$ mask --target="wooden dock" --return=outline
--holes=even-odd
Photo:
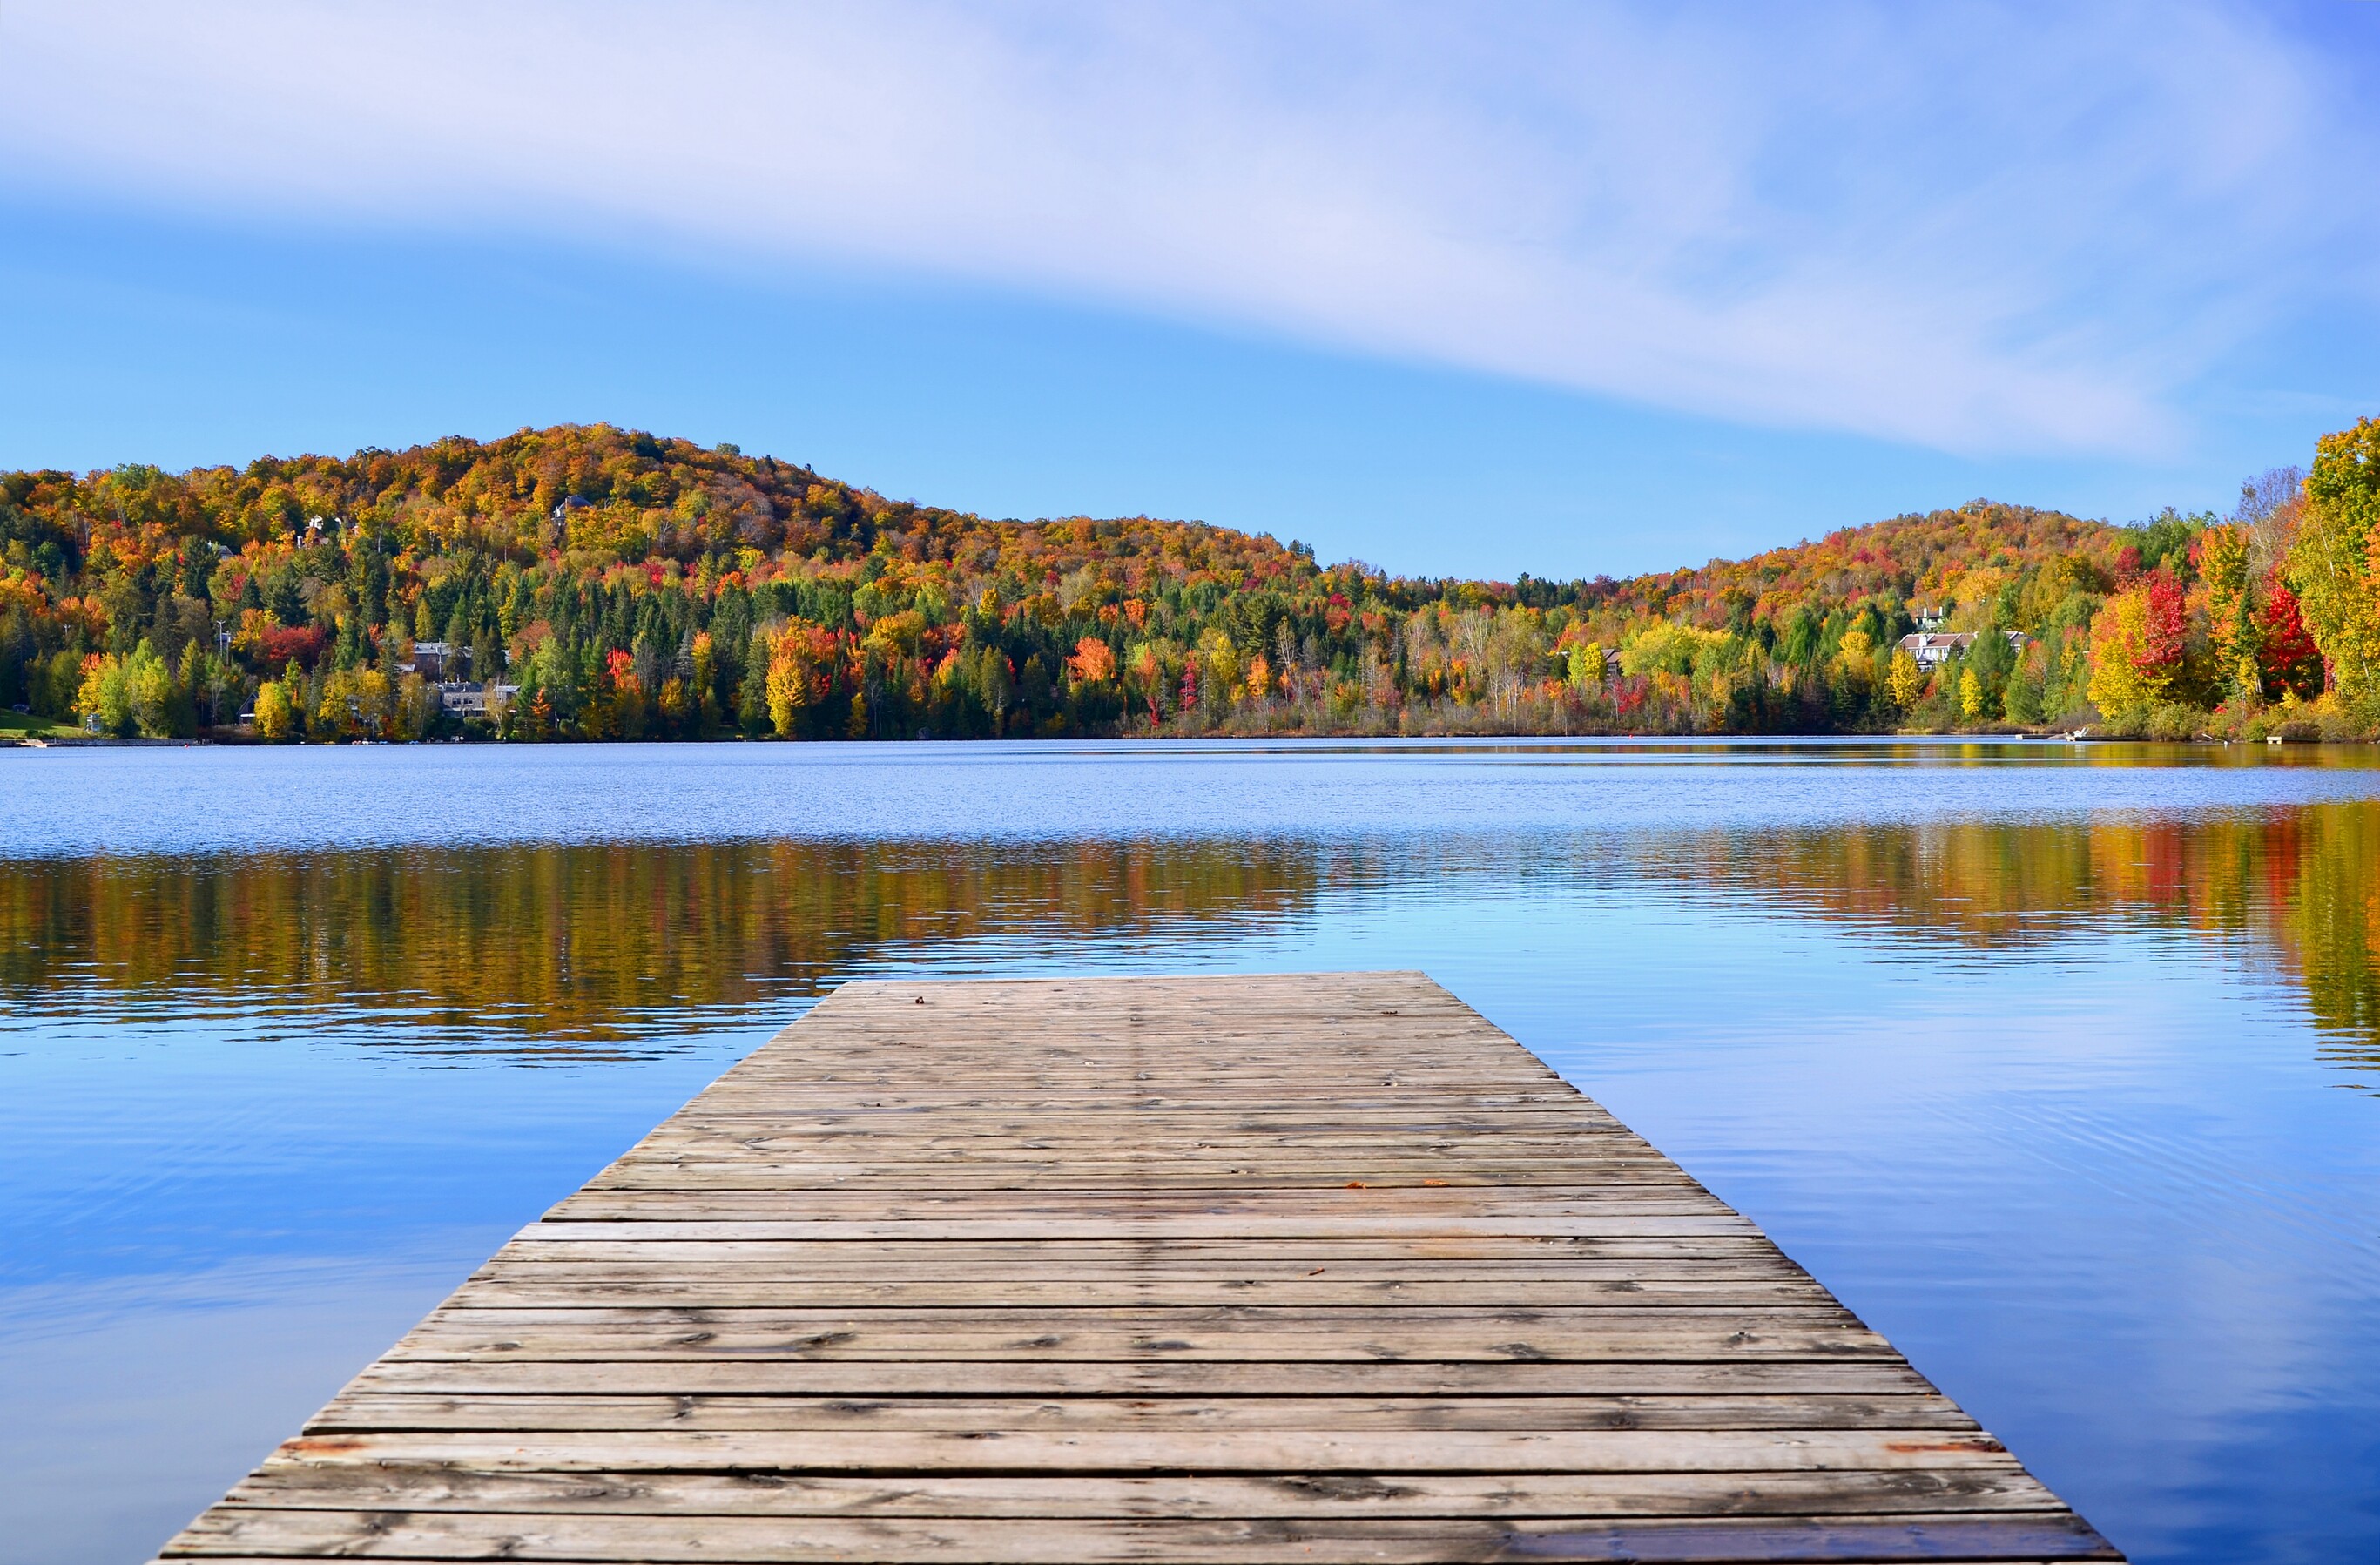
[[[1506,1560],[2114,1561],[2118,1552],[1756,1229],[1503,1034],[1418,973],[845,985],[506,1246],[164,1553],[165,1559],[611,1561],[1415,1562]]]

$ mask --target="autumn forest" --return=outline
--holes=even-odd
[[[259,740],[852,738],[1313,734],[1836,733],[2075,730],[2162,737],[2369,737],[2380,714],[2380,419],[2322,440],[2310,465],[2251,479],[2229,515],[2166,513],[2125,527],[1990,502],[1878,522],[1737,561],[1626,579],[1482,581],[1402,577],[1357,562],[1324,565],[1305,545],[1193,523],[1135,518],[1000,521],[887,499],[783,461],[598,425],[170,474],[146,467],[0,474],[0,702],[19,732]]]

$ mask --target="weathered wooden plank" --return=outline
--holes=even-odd
[[[1054,1235],[1036,1227],[1013,1234],[982,1232],[980,1224],[965,1231],[940,1234],[906,1230],[890,1236],[858,1233],[822,1235],[793,1223],[764,1221],[679,1221],[650,1219],[541,1221],[522,1231],[521,1242],[572,1244],[687,1242],[736,1246],[754,1254],[795,1248],[833,1249],[849,1256],[866,1253],[940,1255],[953,1245],[996,1245],[1011,1250],[1043,1245],[1052,1256],[1071,1256],[1090,1247],[1160,1249],[1166,1254],[1206,1256],[1265,1254],[1326,1260],[1355,1256],[1524,1259],[1532,1257],[1714,1258],[1778,1256],[1774,1244],[1750,1225],[1724,1232],[1557,1233],[1527,1229],[1508,1232],[1453,1231],[1327,1233],[1274,1235],[1123,1232],[1113,1224],[1095,1231]]]
[[[1651,1306],[1732,1308],[1824,1304],[1828,1296],[1813,1282],[1790,1277],[1739,1281],[1574,1279],[1419,1280],[1319,1277],[1189,1279],[1134,1278],[1064,1280],[952,1281],[939,1276],[912,1280],[816,1280],[771,1269],[745,1273],[722,1268],[690,1279],[680,1267],[644,1267],[622,1262],[598,1268],[533,1263],[489,1267],[452,1295],[452,1304],[481,1308],[625,1307],[1044,1307],[1124,1306],[1198,1308],[1246,1304],[1345,1307],[1393,1304],[1451,1307]]]
[[[487,1360],[603,1362],[794,1358],[962,1363],[997,1357],[1101,1362],[1163,1359],[1176,1362],[1305,1364],[1427,1359],[1433,1362],[1649,1362],[1680,1358],[1803,1359],[1889,1353],[1889,1348],[1872,1335],[1776,1328],[1757,1333],[1738,1329],[1533,1333],[1524,1338],[1481,1331],[1464,1333],[1243,1335],[1181,1333],[1160,1338],[1128,1333],[1045,1330],[1024,1336],[1029,1327],[945,1335],[925,1327],[901,1332],[852,1322],[807,1333],[773,1333],[698,1326],[669,1328],[601,1328],[577,1331],[492,1324],[479,1331],[458,1329],[413,1333],[387,1355],[393,1359],[480,1358]]]
[[[843,1430],[884,1429],[992,1432],[1040,1428],[1518,1430],[1685,1429],[1976,1429],[1973,1420],[1944,1397],[1762,1396],[1297,1398],[1269,1397],[1069,1398],[991,1399],[963,1396],[806,1399],[761,1393],[647,1396],[570,1394],[407,1394],[349,1390],[315,1416],[307,1434],[347,1432],[635,1430]]]
[[[1535,1223],[1599,1216],[1723,1218],[1740,1226],[1744,1220],[1697,1188],[1580,1185],[1476,1188],[1413,1186],[1378,1191],[1354,1180],[1306,1189],[1149,1191],[1133,1188],[915,1189],[848,1190],[772,1189],[759,1176],[739,1188],[691,1174],[675,1180],[656,1171],[630,1188],[593,1184],[556,1206],[554,1215],[599,1219],[681,1212],[710,1219],[802,1217],[805,1220],[892,1222],[1098,1219],[1116,1222],[1251,1220],[1277,1222],[1395,1221],[1408,1226],[1512,1218]]]
[[[1307,1100],[1192,1108],[1172,1104],[1166,1089],[1079,1097],[1067,1104],[1046,1104],[1029,1111],[980,1103],[965,1083],[944,1077],[939,1092],[921,1082],[903,1088],[895,1097],[931,1096],[931,1105],[882,1101],[883,1094],[837,1094],[820,1085],[710,1091],[647,1134],[668,1138],[739,1134],[759,1126],[784,1134],[842,1134],[873,1124],[894,1135],[919,1138],[1088,1134],[1112,1124],[1146,1122],[1169,1131],[1223,1130],[1342,1136],[1399,1128],[1418,1134],[1471,1130],[1501,1131],[1543,1137],[1577,1125],[1592,1146],[1643,1141],[1633,1129],[1590,1100],[1553,1084],[1499,1102],[1504,1095],[1445,1093],[1386,1102],[1373,1101],[1361,1083],[1349,1083],[1342,1095]],[[738,1094],[752,1107],[727,1111],[721,1106]],[[1488,1099],[1481,1106],[1465,1105],[1466,1095]]]
[[[1577,1311],[1575,1319],[1498,1319],[1499,1312],[1376,1310],[1360,1313],[1422,1318],[1336,1321],[1175,1320],[1164,1316],[1220,1312],[1148,1312],[1147,1320],[1075,1320],[1055,1312],[979,1312],[1012,1316],[971,1322],[933,1318],[931,1312],[474,1310],[458,1308],[435,1315],[407,1334],[388,1356],[397,1358],[719,1359],[723,1357],[942,1360],[999,1358],[1099,1361],[1153,1359],[1281,1363],[1407,1360],[1516,1362],[1676,1359],[1839,1358],[1891,1353],[1888,1343],[1863,1327],[1808,1311],[1815,1320],[1781,1314],[1679,1318],[1648,1310],[1641,1320],[1615,1311]],[[1122,1315],[1127,1312],[1075,1311],[1064,1316]]]
[[[1558,1277],[1575,1268],[1645,1268],[1642,1276],[1688,1275],[1675,1268],[1733,1265],[1788,1268],[1796,1278],[1807,1275],[1761,1233],[1688,1239],[1599,1239],[1571,1234],[1497,1234],[1493,1237],[1372,1237],[1368,1239],[1124,1239],[1110,1233],[1097,1239],[682,1239],[655,1222],[532,1222],[496,1256],[549,1260],[666,1260],[692,1267],[726,1260],[759,1260],[806,1268],[901,1266],[1120,1268],[1189,1275],[1304,1275],[1314,1268],[1434,1268],[1427,1272],[1379,1272],[1383,1275],[1441,1275],[1447,1277]],[[1603,1269],[1583,1275],[1629,1275]],[[1073,1270],[1050,1270],[1044,1275],[1076,1275]]]
[[[1815,1284],[1774,1249],[1739,1246],[1721,1256],[1651,1254],[1613,1258],[1599,1250],[1531,1246],[1522,1255],[1475,1254],[1486,1246],[1318,1244],[1312,1247],[1217,1244],[1151,1244],[1138,1242],[893,1244],[578,1239],[550,1243],[540,1237],[518,1239],[503,1247],[476,1275],[515,1274],[524,1279],[649,1270],[658,1275],[773,1276],[794,1279],[928,1279],[953,1282],[1172,1278],[1187,1280],[1338,1277],[1417,1282],[1568,1281],[1585,1287],[1631,1281],[1761,1279]]]
[[[1680,1198],[1674,1209],[1710,1210],[1693,1185],[1653,1168],[1605,1171],[1576,1165],[1536,1166],[1437,1164],[1349,1158],[1292,1172],[1262,1166],[1086,1162],[1053,1157],[1032,1162],[985,1166],[956,1159],[946,1164],[768,1164],[645,1160],[613,1169],[587,1188],[601,1191],[841,1193],[896,1201],[905,1194],[928,1192],[1104,1194],[1122,1188],[1144,1197],[1173,1197],[1185,1200],[1256,1193],[1295,1193],[1317,1198],[1351,1187],[1377,1190],[1561,1191],[1592,1188],[1603,1193],[1599,1207],[1611,1210],[1632,1194],[1650,1204],[1666,1195]]]
[[[1684,1181],[1683,1171],[1648,1147],[1609,1135],[1603,1145],[1579,1145],[1580,1138],[1472,1128],[1457,1133],[1380,1130],[1368,1134],[1314,1134],[1275,1146],[1256,1139],[1269,1133],[1205,1127],[1167,1130],[1125,1122],[1094,1134],[905,1137],[896,1142],[858,1133],[687,1136],[639,1143],[621,1161],[721,1161],[742,1165],[775,1155],[812,1162],[842,1156],[872,1166],[909,1163],[1039,1163],[1054,1157],[1112,1161],[1124,1168],[1187,1161],[1257,1164],[1295,1173],[1335,1156],[1398,1156],[1433,1162],[1459,1161],[1518,1167],[1542,1161],[1604,1171],[1646,1167]]]
[[[721,1110],[724,1097],[702,1096],[647,1135],[651,1140],[783,1136],[797,1139],[848,1137],[869,1141],[880,1134],[926,1145],[1003,1137],[1020,1139],[1085,1137],[1133,1126],[1159,1134],[1206,1134],[1278,1137],[1287,1146],[1306,1135],[1342,1141],[1391,1134],[1428,1136],[1488,1134],[1544,1140],[1576,1132],[1590,1149],[1613,1144],[1648,1145],[1614,1117],[1572,1094],[1542,1093],[1523,1103],[1477,1109],[1460,1109],[1445,1096],[1394,1105],[1368,1105],[1358,1087],[1342,1097],[1295,1105],[1274,1104],[1197,1109],[1168,1106],[1161,1094],[1086,1098],[1072,1106],[1048,1105],[1028,1110],[979,1105],[961,1091],[929,1106],[832,1101],[803,1107],[774,1092],[754,1094],[755,1109],[731,1113]]]
[[[533,1433],[451,1430],[386,1434],[346,1433],[298,1437],[279,1449],[288,1461],[421,1464],[446,1460],[479,1466],[558,1471],[1008,1472],[1269,1471],[1294,1473],[1497,1473],[1753,1472],[1819,1468],[1870,1469],[2007,1466],[2013,1462],[1996,1439],[1982,1432],[1941,1429],[1419,1431],[1308,1429],[1145,1429],[958,1431],[892,1430],[562,1431]]]
[[[706,1120],[769,1124],[821,1115],[905,1114],[921,1119],[941,1115],[997,1118],[1042,1113],[1105,1112],[1116,1110],[1119,1097],[1083,1091],[1054,1092],[913,1086],[854,1090],[815,1081],[805,1087],[741,1086],[701,1100]],[[1223,1098],[1156,1088],[1144,1082],[1123,1099],[1137,1111],[1161,1112],[1220,1121],[1270,1112],[1309,1119],[1357,1120],[1369,1115],[1455,1117],[1487,1113],[1576,1113],[1578,1100],[1572,1092],[1554,1087],[1521,1092],[1389,1091],[1358,1080],[1337,1090],[1284,1088],[1252,1101],[1244,1094]]]
[[[572,1196],[549,1214],[549,1224],[645,1222],[657,1236],[767,1239],[1021,1240],[1261,1238],[1292,1242],[1309,1239],[1617,1238],[1758,1237],[1757,1229],[1734,1213],[1554,1210],[1544,1213],[1407,1213],[1384,1201],[1375,1212],[1319,1213],[1309,1216],[1118,1212],[1014,1217],[949,1215],[905,1219],[798,1217],[801,1207],[791,1195],[776,1198],[724,1194],[600,1192]]]
[[[206,1558],[216,1565],[287,1565],[291,1558],[365,1558],[345,1548],[333,1556],[254,1556],[250,1553],[174,1553],[174,1561]],[[1930,1565],[2062,1565],[2048,1556],[2038,1556],[2031,1560],[2015,1560],[2008,1556],[1990,1558],[1960,1558],[1956,1560],[1939,1556],[1920,1556]],[[492,1556],[456,1556],[453,1553],[406,1553],[402,1558],[415,1565],[477,1565]],[[1275,1544],[1258,1557],[1282,1565],[1318,1558],[1301,1544]],[[1640,1553],[1602,1553],[1598,1560],[1648,1560],[1665,1556],[1644,1556]],[[1143,1553],[1116,1553],[1112,1556],[1082,1556],[1086,1558],[1112,1558],[1116,1560],[1140,1560]],[[1371,1560],[1381,1556],[1360,1546],[1354,1554],[1355,1560]],[[1758,1560],[1783,1560],[1787,1558],[1812,1558],[1808,1556],[1782,1556],[1779,1553],[1761,1553]],[[1862,1552],[1855,1559],[1870,1562],[1890,1557]],[[1750,1556],[1734,1556],[1732,1565],[1747,1565]],[[1521,1557],[1503,1552],[1491,1560],[1510,1560]],[[830,1558],[869,1558],[850,1553],[837,1553]],[[1709,1556],[1694,1556],[1694,1560],[1709,1560]],[[492,1558],[520,1558],[500,1554]],[[1452,1556],[1432,1556],[1442,1560]],[[1126,1548],[1120,1540],[1115,1548]],[[2118,1558],[2121,1556],[2095,1556],[2099,1558]],[[1192,1556],[1196,1558],[1217,1558],[1213,1556]],[[1718,1565],[1730,1565],[1726,1559]]]
[[[1533,1559],[1699,1561],[1789,1560],[1815,1561],[2115,1559],[2121,1557],[2073,1515],[1981,1515],[1912,1521],[1876,1518],[1643,1520],[1588,1523],[1438,1518],[1420,1520],[970,1519],[964,1528],[892,1519],[659,1518],[554,1514],[352,1512],[224,1508],[182,1539],[189,1554],[329,1553],[371,1558],[635,1561],[985,1561],[1055,1565],[1097,1559],[1273,1561],[1311,1559],[1330,1565],[1429,1565],[1433,1562]]]
[[[1038,1167],[1059,1159],[1095,1164],[1126,1173],[1176,1169],[1195,1173],[1218,1166],[1264,1168],[1293,1176],[1346,1158],[1409,1163],[1416,1167],[1569,1168],[1594,1176],[1591,1183],[1634,1171],[1691,1185],[1682,1170],[1649,1148],[1615,1142],[1603,1146],[1553,1146],[1547,1138],[1503,1136],[1484,1129],[1432,1138],[1402,1132],[1321,1138],[1285,1147],[1255,1144],[1257,1133],[1175,1131],[1121,1125],[1106,1134],[1045,1138],[1002,1136],[917,1138],[893,1146],[856,1134],[774,1137],[760,1135],[638,1146],[621,1159],[621,1165],[758,1167],[832,1164],[865,1168]]]
[[[1171,1330],[1219,1335],[1363,1336],[1419,1330],[1510,1335],[1516,1328],[1550,1335],[1708,1330],[1715,1324],[1741,1325],[1743,1329],[1825,1329],[1864,1332],[1855,1317],[1829,1296],[1812,1302],[1726,1312],[1717,1320],[1709,1310],[1650,1303],[1501,1306],[1478,1304],[1414,1305],[1397,1301],[1377,1301],[1353,1305],[1235,1304],[1195,1306],[1072,1305],[1035,1314],[1065,1329],[1142,1336]],[[1009,1331],[1021,1317],[1014,1309],[949,1305],[837,1310],[786,1307],[622,1306],[556,1306],[494,1309],[451,1303],[422,1323],[447,1330],[516,1329],[668,1331],[697,1324],[762,1333],[802,1333],[856,1322],[879,1330]]]
[[[687,1360],[606,1361],[382,1358],[358,1376],[353,1389],[455,1393],[598,1392],[680,1396],[723,1393],[832,1397],[1290,1395],[1293,1396],[1651,1395],[1798,1395],[1859,1397],[1931,1394],[1933,1387],[1896,1355],[1863,1359],[1803,1360],[1414,1363],[1332,1362],[1302,1365],[1290,1383],[1278,1365],[1266,1363],[1086,1362],[1011,1358],[987,1361]]]
[[[1430,1561],[1546,1559],[2042,1560],[2115,1558],[2103,1540],[1738,1213],[1426,977],[1399,974],[845,986],[517,1237],[166,1551],[165,1558],[620,1560]]]
[[[2035,1512],[2065,1509],[2038,1481],[2016,1467],[1688,1474],[1402,1474],[1389,1478],[1343,1474],[1042,1475],[899,1474],[895,1476],[522,1471],[447,1462],[422,1465],[274,1462],[234,1489],[225,1504],[275,1509],[391,1510],[699,1516],[1064,1517],[1172,1518],[1377,1516],[1566,1517]]]

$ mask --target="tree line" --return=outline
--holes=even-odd
[[[113,734],[248,736],[280,741],[492,736],[510,740],[958,737],[1233,734],[1888,732],[2092,724],[2106,733],[2370,733],[2380,717],[2380,562],[2374,552],[2380,420],[2322,440],[2311,466],[2251,479],[2230,516],[2166,514],[2126,527],[1991,502],[1890,519],[1734,561],[1623,579],[1485,581],[1405,577],[1258,534],[1145,517],[1009,522],[891,500],[780,460],[595,424],[171,474],[148,467],[0,474],[0,706]],[[1901,640],[1922,625],[1963,638],[1948,657],[1923,665]],[[468,681],[481,691],[459,704],[441,688]]]

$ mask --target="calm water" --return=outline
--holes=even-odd
[[[836,981],[866,974],[1422,967],[1506,1027],[1755,1219],[2138,1560],[2380,1559],[2380,758],[2360,753],[1816,744],[1790,746],[975,746],[0,752],[0,1554],[25,1561],[138,1560],[255,1462],[500,1244]]]

